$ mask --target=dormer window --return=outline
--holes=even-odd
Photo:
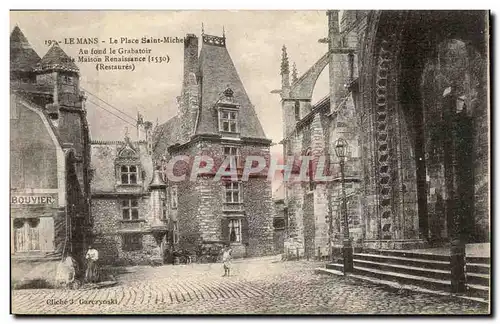
[[[238,132],[238,115],[237,111],[231,110],[221,109],[219,113],[219,130],[223,132],[227,132],[236,133]]]
[[[116,185],[121,188],[118,190],[137,190],[138,187],[143,184],[143,180],[147,177],[143,170],[138,149],[136,149],[129,139],[127,131],[123,145],[118,150],[117,158],[114,163],[115,165],[115,169]]]
[[[134,165],[125,165],[121,166],[121,183],[124,184],[137,184],[138,174],[138,167]]]
[[[218,112],[219,131],[227,133],[238,133],[239,131],[238,117],[239,109],[239,105],[235,101],[233,96],[235,92],[228,87],[223,93],[216,104],[216,108]]]

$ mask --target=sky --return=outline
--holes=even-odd
[[[133,38],[170,36],[182,38],[188,33],[196,34],[200,38],[202,22],[206,34],[221,36],[224,27],[226,38],[226,45],[268,138],[277,144],[282,138],[282,114],[279,94],[271,94],[272,90],[281,88],[280,69],[282,46],[286,44],[291,67],[295,61],[300,76],[326,52],[328,44],[318,43],[319,39],[327,36],[327,20],[326,11],[281,11],[10,11],[10,31],[17,24],[41,58],[48,50],[47,40],[63,41],[67,38],[86,37],[104,39],[126,37]],[[124,48],[151,48],[153,56],[170,56],[170,63],[137,65],[136,71],[96,71],[94,63],[79,63],[81,88],[95,95],[131,116],[136,117],[138,112],[154,124],[165,122],[177,113],[176,97],[181,94],[184,48],[182,44],[145,44],[123,45]],[[132,137],[136,133],[134,128],[88,101],[87,109],[92,140],[118,140],[123,139],[127,126]],[[313,103],[328,94],[328,68],[319,78],[313,97]],[[110,44],[95,45],[59,44],[70,57],[76,58],[81,48],[109,48]],[[88,94],[88,98],[116,114],[124,116]],[[279,144],[271,148],[272,154],[279,154],[283,151]]]
[[[50,47],[44,44],[46,40],[61,40],[72,37],[98,37],[102,39],[125,37],[133,38],[146,36],[159,37],[168,36],[182,38],[188,33],[193,33],[200,37],[202,22],[206,34],[221,36],[224,26],[227,47],[242,81],[261,121],[266,135],[276,143],[282,139],[280,95],[269,93],[274,89],[280,88],[280,65],[282,44],[287,46],[291,65],[295,60],[300,76],[326,52],[326,44],[317,43],[319,39],[327,36],[327,19],[325,11],[134,11],[37,11],[22,11],[10,13],[10,31],[17,23],[37,53],[42,57]],[[175,115],[177,110],[176,97],[180,95],[183,69],[183,44],[140,44],[122,46],[142,48],[150,47],[155,55],[168,55],[171,61],[160,65],[148,64],[137,66],[136,71],[97,71],[93,63],[78,63],[81,76],[81,87],[134,117],[140,112],[146,120],[162,123]],[[125,122],[88,103],[87,107],[92,139],[123,139]],[[80,49],[97,46],[61,44],[61,48],[70,56],[76,58]],[[329,91],[325,85],[323,93],[315,93],[316,100],[322,98]],[[110,45],[98,45],[102,49]]]

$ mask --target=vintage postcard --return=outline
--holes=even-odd
[[[490,314],[490,237],[490,15],[489,11],[333,10],[311,11],[10,11],[10,213],[11,313],[17,315],[104,314],[350,314],[355,315]]]

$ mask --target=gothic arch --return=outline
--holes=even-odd
[[[292,84],[290,92],[290,99],[298,99],[311,100],[316,83],[318,79],[322,72],[328,64],[330,55],[327,51],[308,71],[307,71],[295,82]]]
[[[376,11],[369,14],[367,30],[361,48],[360,56],[362,63],[360,72],[361,102],[364,110],[361,114],[361,129],[367,130],[361,135],[364,146],[364,175],[366,196],[373,196],[372,203],[365,203],[368,217],[366,226],[376,233],[371,239],[393,239],[426,238],[429,225],[427,221],[425,161],[423,147],[423,131],[420,83],[426,59],[434,54],[438,45],[447,39],[458,39],[466,43],[469,48],[486,58],[488,40],[484,37],[487,26],[484,12],[464,12],[441,11],[438,15],[429,11]],[[418,215],[411,213],[417,209]]]

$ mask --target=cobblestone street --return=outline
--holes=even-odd
[[[315,274],[314,268],[323,265],[317,262],[298,261],[292,262],[280,262],[277,257],[234,261],[232,277],[222,277],[223,272],[221,264],[198,264],[174,266],[170,265],[159,267],[127,267],[123,273],[117,275],[118,285],[111,287],[98,289],[58,290],[45,289],[35,290],[15,290],[12,294],[12,311],[16,314],[32,314],[36,313],[55,314],[142,314],[243,314],[387,314],[479,314],[488,312],[487,306],[478,303],[441,296],[395,291],[352,279],[345,279],[341,277]]]

